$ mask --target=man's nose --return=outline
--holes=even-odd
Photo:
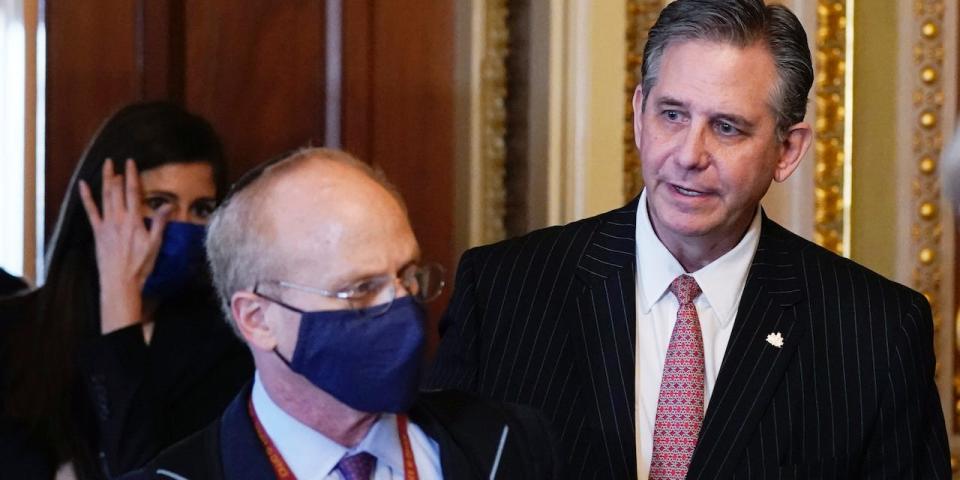
[[[709,161],[709,155],[707,145],[707,138],[708,132],[706,123],[700,122],[692,122],[680,140],[681,142],[676,151],[675,160],[679,166],[689,169],[700,169],[705,167]]]
[[[393,278],[394,297],[398,298],[410,295],[414,293],[401,276],[397,276]]]

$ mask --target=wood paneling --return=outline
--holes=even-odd
[[[373,112],[373,82],[375,62],[374,51],[375,33],[373,29],[373,6],[368,2],[352,2],[348,1],[343,3],[342,44],[344,62],[342,66],[342,136],[341,140],[343,148],[359,158],[369,161],[372,157],[371,146],[374,134],[372,130]]]
[[[28,66],[25,73],[24,96],[24,156],[25,184],[23,200],[24,209],[23,214],[24,239],[23,276],[31,285],[37,285],[37,241],[38,225],[36,200],[38,189],[36,170],[38,158],[37,132],[44,130],[37,125],[39,100],[38,93],[38,71],[35,67],[39,56],[37,34],[40,22],[40,10],[39,0],[24,0],[23,5],[23,19],[25,39],[25,65]]]
[[[46,2],[47,67],[46,82],[46,122],[45,215],[47,236],[51,232],[72,171],[87,143],[107,116],[125,104],[140,98],[141,90],[137,46],[137,4],[128,0],[70,0]]]
[[[267,158],[299,146],[323,144],[326,121],[326,29],[341,31],[342,46],[340,123],[342,148],[382,168],[404,196],[425,258],[441,262],[452,276],[456,263],[453,239],[454,99],[454,53],[453,4],[447,0],[280,0],[203,0],[74,0],[49,2],[47,13],[48,42],[47,223],[51,227],[69,176],[85,144],[105,117],[125,103],[148,99],[171,99],[208,118],[224,139],[232,179]],[[342,6],[340,25],[326,25],[328,1]],[[445,304],[446,296],[429,308],[434,325]]]
[[[453,236],[454,97],[453,2],[437,0],[410,0],[402,2],[380,0],[368,3],[368,9],[353,4],[344,11],[344,56],[345,60],[344,147],[381,167],[405,197],[413,226],[425,258],[441,262],[447,269],[450,284],[456,264]],[[430,306],[431,317],[435,323],[448,300],[449,287],[446,294]],[[353,87],[366,84],[369,89],[367,99]]]
[[[164,99],[182,102],[184,97],[185,11],[184,0],[138,0],[137,25],[139,49],[138,54],[141,76],[141,95],[144,100]]]
[[[323,140],[324,112],[324,2],[316,0],[253,1],[208,0],[186,3],[186,22],[185,103],[187,108],[209,118],[224,138],[233,178],[258,163],[289,149],[310,144],[321,145]]]

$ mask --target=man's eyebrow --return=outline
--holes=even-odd
[[[355,283],[367,280],[381,276],[386,274],[375,269],[353,268],[334,276],[328,280],[332,286],[330,288],[335,290],[348,287]],[[393,273],[397,275],[409,266],[418,264],[420,260],[419,250],[417,250],[415,256],[401,266],[399,270]]]
[[[711,112],[709,115],[711,119],[729,122],[745,129],[754,129],[755,123],[740,115],[732,113],[720,112]],[[655,102],[658,108],[669,107],[680,107],[685,108],[689,105],[684,101],[670,96],[663,96]]]
[[[683,101],[669,96],[659,97],[655,104],[659,107],[671,106],[676,107],[685,107],[688,105]]]
[[[378,276],[377,273],[368,269],[357,268],[342,272],[327,279],[328,284],[319,286],[322,288],[337,291],[350,287],[359,282],[373,278]]]
[[[716,120],[725,121],[733,124],[745,129],[752,130],[755,126],[755,124],[744,117],[736,114],[728,113],[716,113],[711,115],[711,119]]]

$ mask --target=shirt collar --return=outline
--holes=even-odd
[[[733,320],[734,314],[739,304],[746,281],[748,272],[759,243],[761,224],[761,214],[758,208],[753,220],[744,236],[736,246],[719,258],[697,271],[691,274],[699,285],[707,301],[715,311],[720,325],[724,325]]]
[[[396,415],[383,413],[362,442],[347,453],[351,455],[363,451],[368,452],[377,458],[377,462],[390,468],[392,472],[403,472],[403,464],[402,448],[399,441],[399,434]]]
[[[403,464],[395,414],[382,414],[364,438],[356,447],[349,449],[339,444],[297,420],[281,409],[270,397],[263,386],[258,373],[256,373],[252,390],[252,402],[258,418],[267,434],[282,457],[297,478],[315,478],[318,471],[325,474],[318,478],[324,478],[335,469],[338,462],[345,456],[365,451],[377,457],[377,461],[389,467],[395,472],[402,471]]]
[[[734,248],[696,272],[689,273],[697,282],[707,303],[714,309],[721,326],[732,320],[746,282],[747,275],[759,242],[761,226],[761,215],[759,207],[746,233]],[[649,314],[654,304],[662,299],[672,281],[678,276],[686,273],[683,268],[657,237],[650,222],[646,199],[646,190],[644,190],[638,203],[636,227],[638,276],[640,285],[638,299],[638,304],[644,314]]]
[[[638,304],[643,314],[649,314],[653,306],[661,299],[671,283],[676,277],[685,273],[683,268],[662,243],[655,233],[650,222],[646,199],[646,189],[644,189],[638,202],[636,226],[637,256],[637,266],[639,274],[639,287]]]

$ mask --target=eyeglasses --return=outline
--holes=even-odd
[[[265,294],[259,289],[263,285],[271,285],[282,288],[288,288],[346,302],[346,306],[362,318],[376,318],[388,311],[397,295],[397,281],[418,303],[426,303],[436,298],[442,291],[444,284],[444,270],[439,264],[429,263],[424,265],[411,265],[403,269],[399,275],[383,275],[363,280],[339,290],[327,290],[284,281],[270,280],[260,281],[254,286],[253,293],[272,302],[297,313],[305,313],[305,310],[290,305],[274,297]]]

